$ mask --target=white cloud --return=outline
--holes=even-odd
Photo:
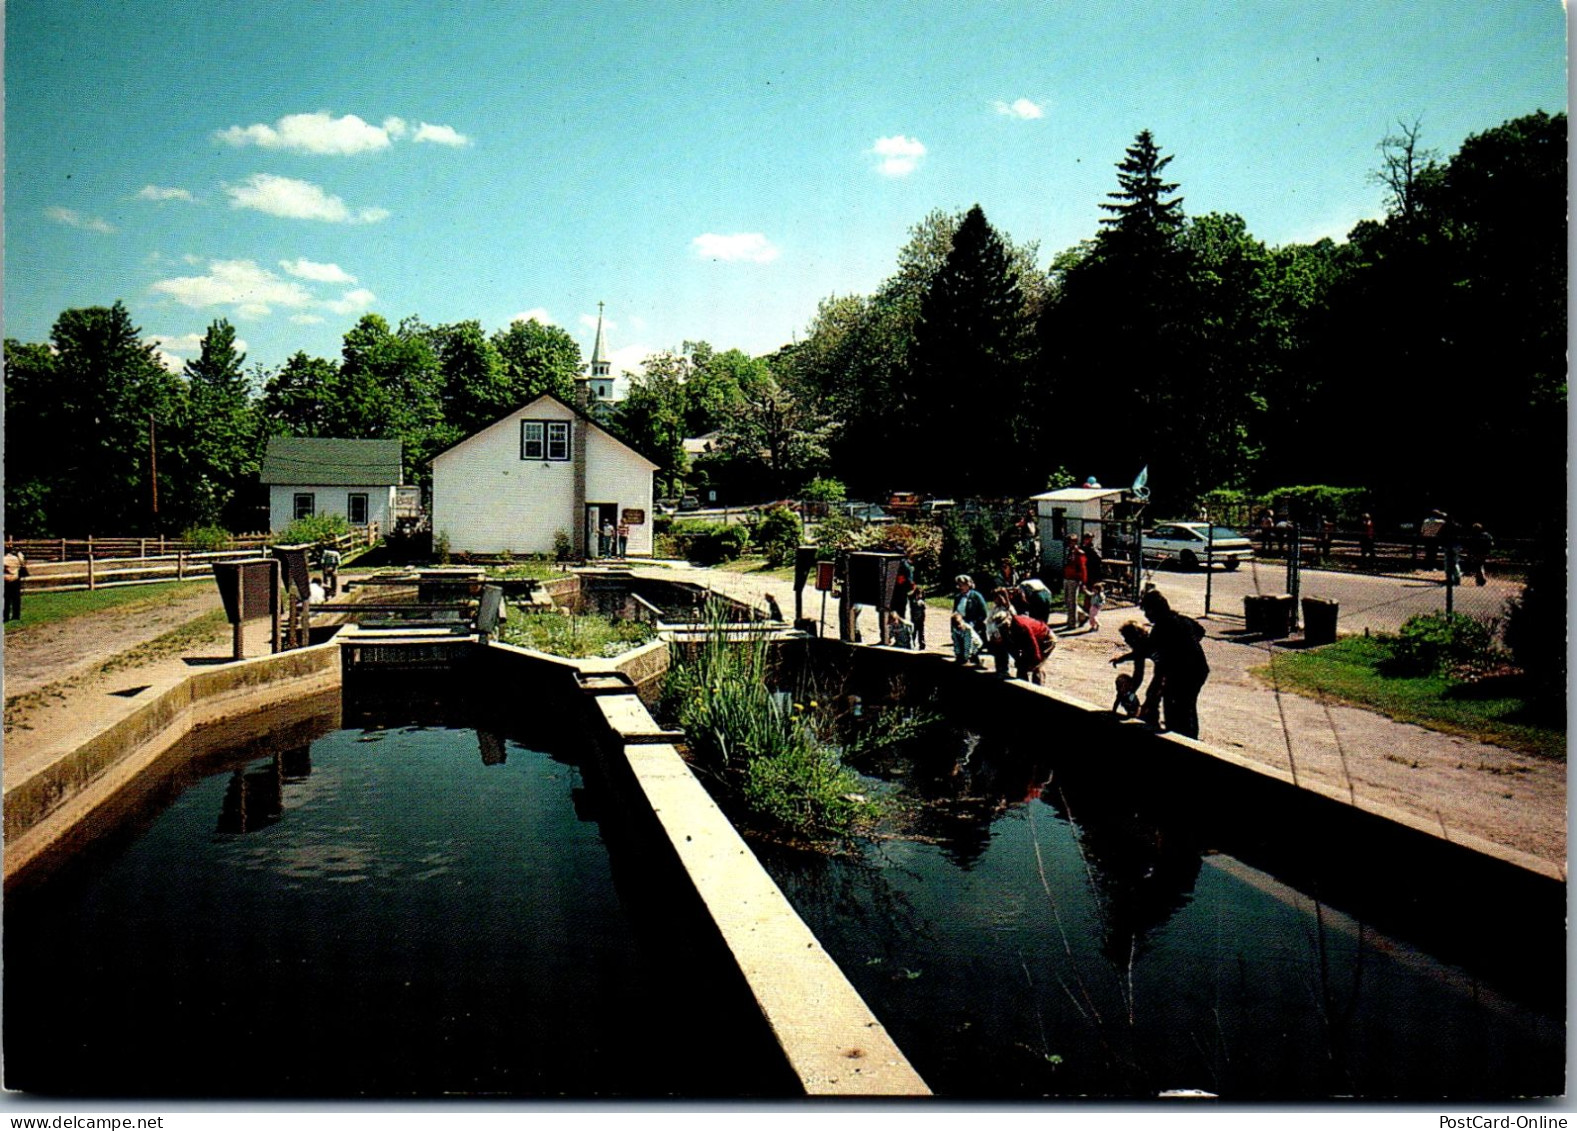
[[[335,264],[313,262],[302,257],[292,261],[280,259],[279,264],[288,274],[313,281],[331,283],[354,284],[358,280]]]
[[[113,233],[116,229],[101,218],[93,217],[86,217],[74,210],[60,206],[51,206],[45,210],[45,215],[52,220],[70,227],[104,234]]]
[[[430,143],[459,148],[471,145],[471,140],[451,127],[423,122],[419,125],[412,138],[414,143]]]
[[[692,246],[700,257],[723,261],[746,261],[758,263],[770,263],[779,256],[780,250],[760,233],[739,233],[724,235],[706,232],[692,241]]]
[[[899,135],[877,139],[870,152],[881,159],[877,168],[883,175],[891,177],[903,177],[913,172],[927,151],[925,146],[917,139]]]
[[[342,315],[354,313],[369,308],[376,299],[375,294],[369,290],[362,288],[346,292],[340,299],[323,301],[322,306],[334,313]]]
[[[161,203],[174,200],[188,202],[194,202],[194,197],[189,191],[181,188],[157,186],[150,184],[144,187],[136,194],[136,198]]]
[[[385,149],[391,144],[389,128],[374,126],[354,114],[335,118],[324,112],[288,115],[281,118],[273,125],[257,124],[244,127],[236,126],[215,133],[215,137],[237,147],[252,145],[270,149],[282,149],[321,155],[346,155]]]
[[[535,321],[544,326],[555,325],[555,321],[546,309],[539,307],[513,315],[506,324],[511,325],[516,322],[526,322]]]
[[[611,350],[609,355],[610,371],[619,377],[626,373],[636,376],[644,374],[644,359],[656,352],[651,346],[639,344]]]
[[[1039,119],[1044,117],[1044,107],[1026,98],[1020,98],[1011,103],[998,100],[993,104],[997,113],[1003,115],[1025,120]]]
[[[325,319],[319,315],[303,313],[299,314],[291,315],[289,321],[295,324],[306,325],[314,325],[323,323]]]
[[[335,223],[375,223],[388,217],[389,211],[381,208],[365,208],[354,212],[346,206],[342,199],[309,182],[270,174],[255,174],[239,185],[221,185],[230,198],[232,208],[246,208],[281,217],[296,219],[309,219]]]
[[[214,260],[207,275],[171,278],[154,283],[151,288],[154,292],[168,295],[187,307],[232,306],[247,317],[260,317],[271,313],[273,307],[305,308],[317,305],[317,300],[306,288],[297,283],[282,279],[250,260]]]
[[[464,147],[472,144],[471,139],[450,126],[420,122],[413,132],[408,121],[398,116],[386,116],[380,125],[374,125],[353,114],[337,117],[321,112],[286,115],[272,125],[261,123],[244,126],[236,125],[214,133],[214,138],[236,147],[250,146],[320,155],[340,156],[379,151],[390,147],[394,141],[409,138],[414,143],[429,143],[452,147]]]

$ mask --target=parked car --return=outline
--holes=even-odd
[[[1142,534],[1143,555],[1146,560],[1175,564],[1186,570],[1197,569],[1209,560],[1218,562],[1227,570],[1236,569],[1241,562],[1251,560],[1254,552],[1252,544],[1246,536],[1229,528],[1200,522],[1174,522],[1157,523]]]
[[[675,499],[657,499],[655,505],[657,513],[663,515],[672,515],[676,513],[678,509],[678,501]]]
[[[858,502],[848,502],[840,505],[840,512],[849,517],[865,523],[890,523],[894,520],[882,507],[874,503]]]
[[[678,511],[694,511],[700,509],[700,502],[698,497],[694,495],[685,495],[680,500],[678,506]]]

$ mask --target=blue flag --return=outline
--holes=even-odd
[[[1132,494],[1142,500],[1147,500],[1149,495],[1147,483],[1148,475],[1148,465],[1145,465],[1135,479],[1131,488]]]

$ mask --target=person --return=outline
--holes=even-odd
[[[897,570],[897,574],[892,601],[891,611],[895,612],[901,621],[907,613],[910,603],[909,598],[914,584],[912,565],[906,555],[900,555]]]
[[[1133,676],[1128,673],[1119,673],[1115,678],[1115,697],[1111,710],[1115,713],[1121,713],[1130,718],[1137,717],[1140,712],[1140,705]]]
[[[338,585],[337,574],[342,559],[339,551],[331,546],[324,550],[321,557],[322,579],[323,588],[328,596],[337,596]]]
[[[1022,612],[1048,625],[1054,604],[1052,594],[1043,581],[1037,578],[1030,578],[1021,582],[1019,588],[1023,605]]]
[[[913,648],[913,628],[901,619],[896,610],[889,610],[887,614],[888,642],[891,646],[909,650]]]
[[[617,550],[617,555],[620,559],[627,557],[628,544],[630,533],[630,525],[626,522],[622,521],[616,526]]]
[[[910,591],[909,598],[910,621],[913,627],[915,640],[915,649],[924,651],[926,647],[925,632],[926,608],[924,591],[919,585],[913,585]]]
[[[958,664],[967,665],[975,662],[984,644],[975,628],[958,613],[953,613],[950,618],[951,638],[955,660]]]
[[[1270,553],[1274,535],[1274,519],[1272,511],[1268,508],[1262,508],[1258,517],[1258,526],[1263,548],[1262,552],[1267,555]]]
[[[29,573],[24,553],[16,547],[14,541],[8,537],[5,544],[4,563],[4,621],[20,620],[22,616],[22,593],[25,579]]]
[[[781,623],[784,619],[780,606],[775,596],[768,591],[764,596],[769,615],[770,621]]]
[[[1000,563],[997,584],[998,589],[1013,589],[1017,587],[1020,581],[1019,575],[1010,558],[1004,557]]]
[[[1473,523],[1463,545],[1463,554],[1464,568],[1467,574],[1473,577],[1478,587],[1487,584],[1484,569],[1487,558],[1493,547],[1493,538],[1484,528],[1481,523]]]
[[[1425,547],[1425,569],[1433,569],[1437,565],[1443,533],[1448,521],[1447,515],[1439,509],[1433,509],[1420,524],[1419,533]]]
[[[1009,618],[1002,628],[1008,649],[1014,660],[1017,672],[1017,677],[1038,686],[1044,684],[1042,665],[1056,647],[1055,639],[1046,624],[1031,617],[1020,614]]]
[[[1109,661],[1113,667],[1132,661],[1133,669],[1131,673],[1124,673],[1130,681],[1137,701],[1137,690],[1143,686],[1148,665],[1151,658],[1150,634],[1147,628],[1136,621],[1127,621],[1119,630],[1119,635],[1129,651]],[[1143,705],[1135,713],[1144,721],[1153,725],[1159,725],[1159,700],[1147,710]]]
[[[1105,604],[1105,595],[1103,583],[1099,581],[1095,581],[1090,585],[1087,605],[1088,619],[1088,631],[1093,633],[1099,631],[1099,616]]]
[[[1095,545],[1093,533],[1086,531],[1081,536],[1080,548],[1084,555],[1086,577],[1084,592],[1084,602],[1087,613],[1089,606],[1089,596],[1096,584],[1104,581],[1104,568],[1099,551]]]
[[[604,520],[599,531],[599,556],[606,557],[611,556],[616,529],[611,520]]]
[[[1205,631],[1197,621],[1172,610],[1166,598],[1156,589],[1141,598],[1141,610],[1150,624],[1150,658],[1154,669],[1144,707],[1158,700],[1163,710],[1166,731],[1194,738],[1199,736],[1197,700],[1210,671],[1201,643]]]
[[[1084,556],[1075,537],[1069,535],[1065,540],[1065,561],[1063,569],[1063,582],[1066,619],[1061,631],[1070,632],[1078,628],[1082,618],[1087,619],[1081,607],[1081,597],[1087,578]]]
[[[1008,629],[1013,617],[1011,610],[998,606],[990,614],[984,639],[986,651],[990,652],[993,658],[994,674],[999,678],[1006,679],[1010,677],[1009,666],[1011,658],[1011,648],[1008,636]]]
[[[1362,515],[1360,531],[1360,541],[1361,563],[1365,568],[1374,568],[1378,566],[1375,539],[1375,524],[1370,514],[1366,513]]]
[[[986,633],[988,610],[985,598],[974,588],[972,578],[966,574],[960,574],[954,579],[957,592],[953,611],[961,617],[975,632],[978,637],[983,643]],[[972,654],[970,662],[977,666],[983,666],[978,649]]]

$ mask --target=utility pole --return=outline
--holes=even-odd
[[[149,435],[152,511],[156,526],[159,509],[158,500],[158,478],[156,458],[156,447],[155,424],[154,415],[149,413]]]

